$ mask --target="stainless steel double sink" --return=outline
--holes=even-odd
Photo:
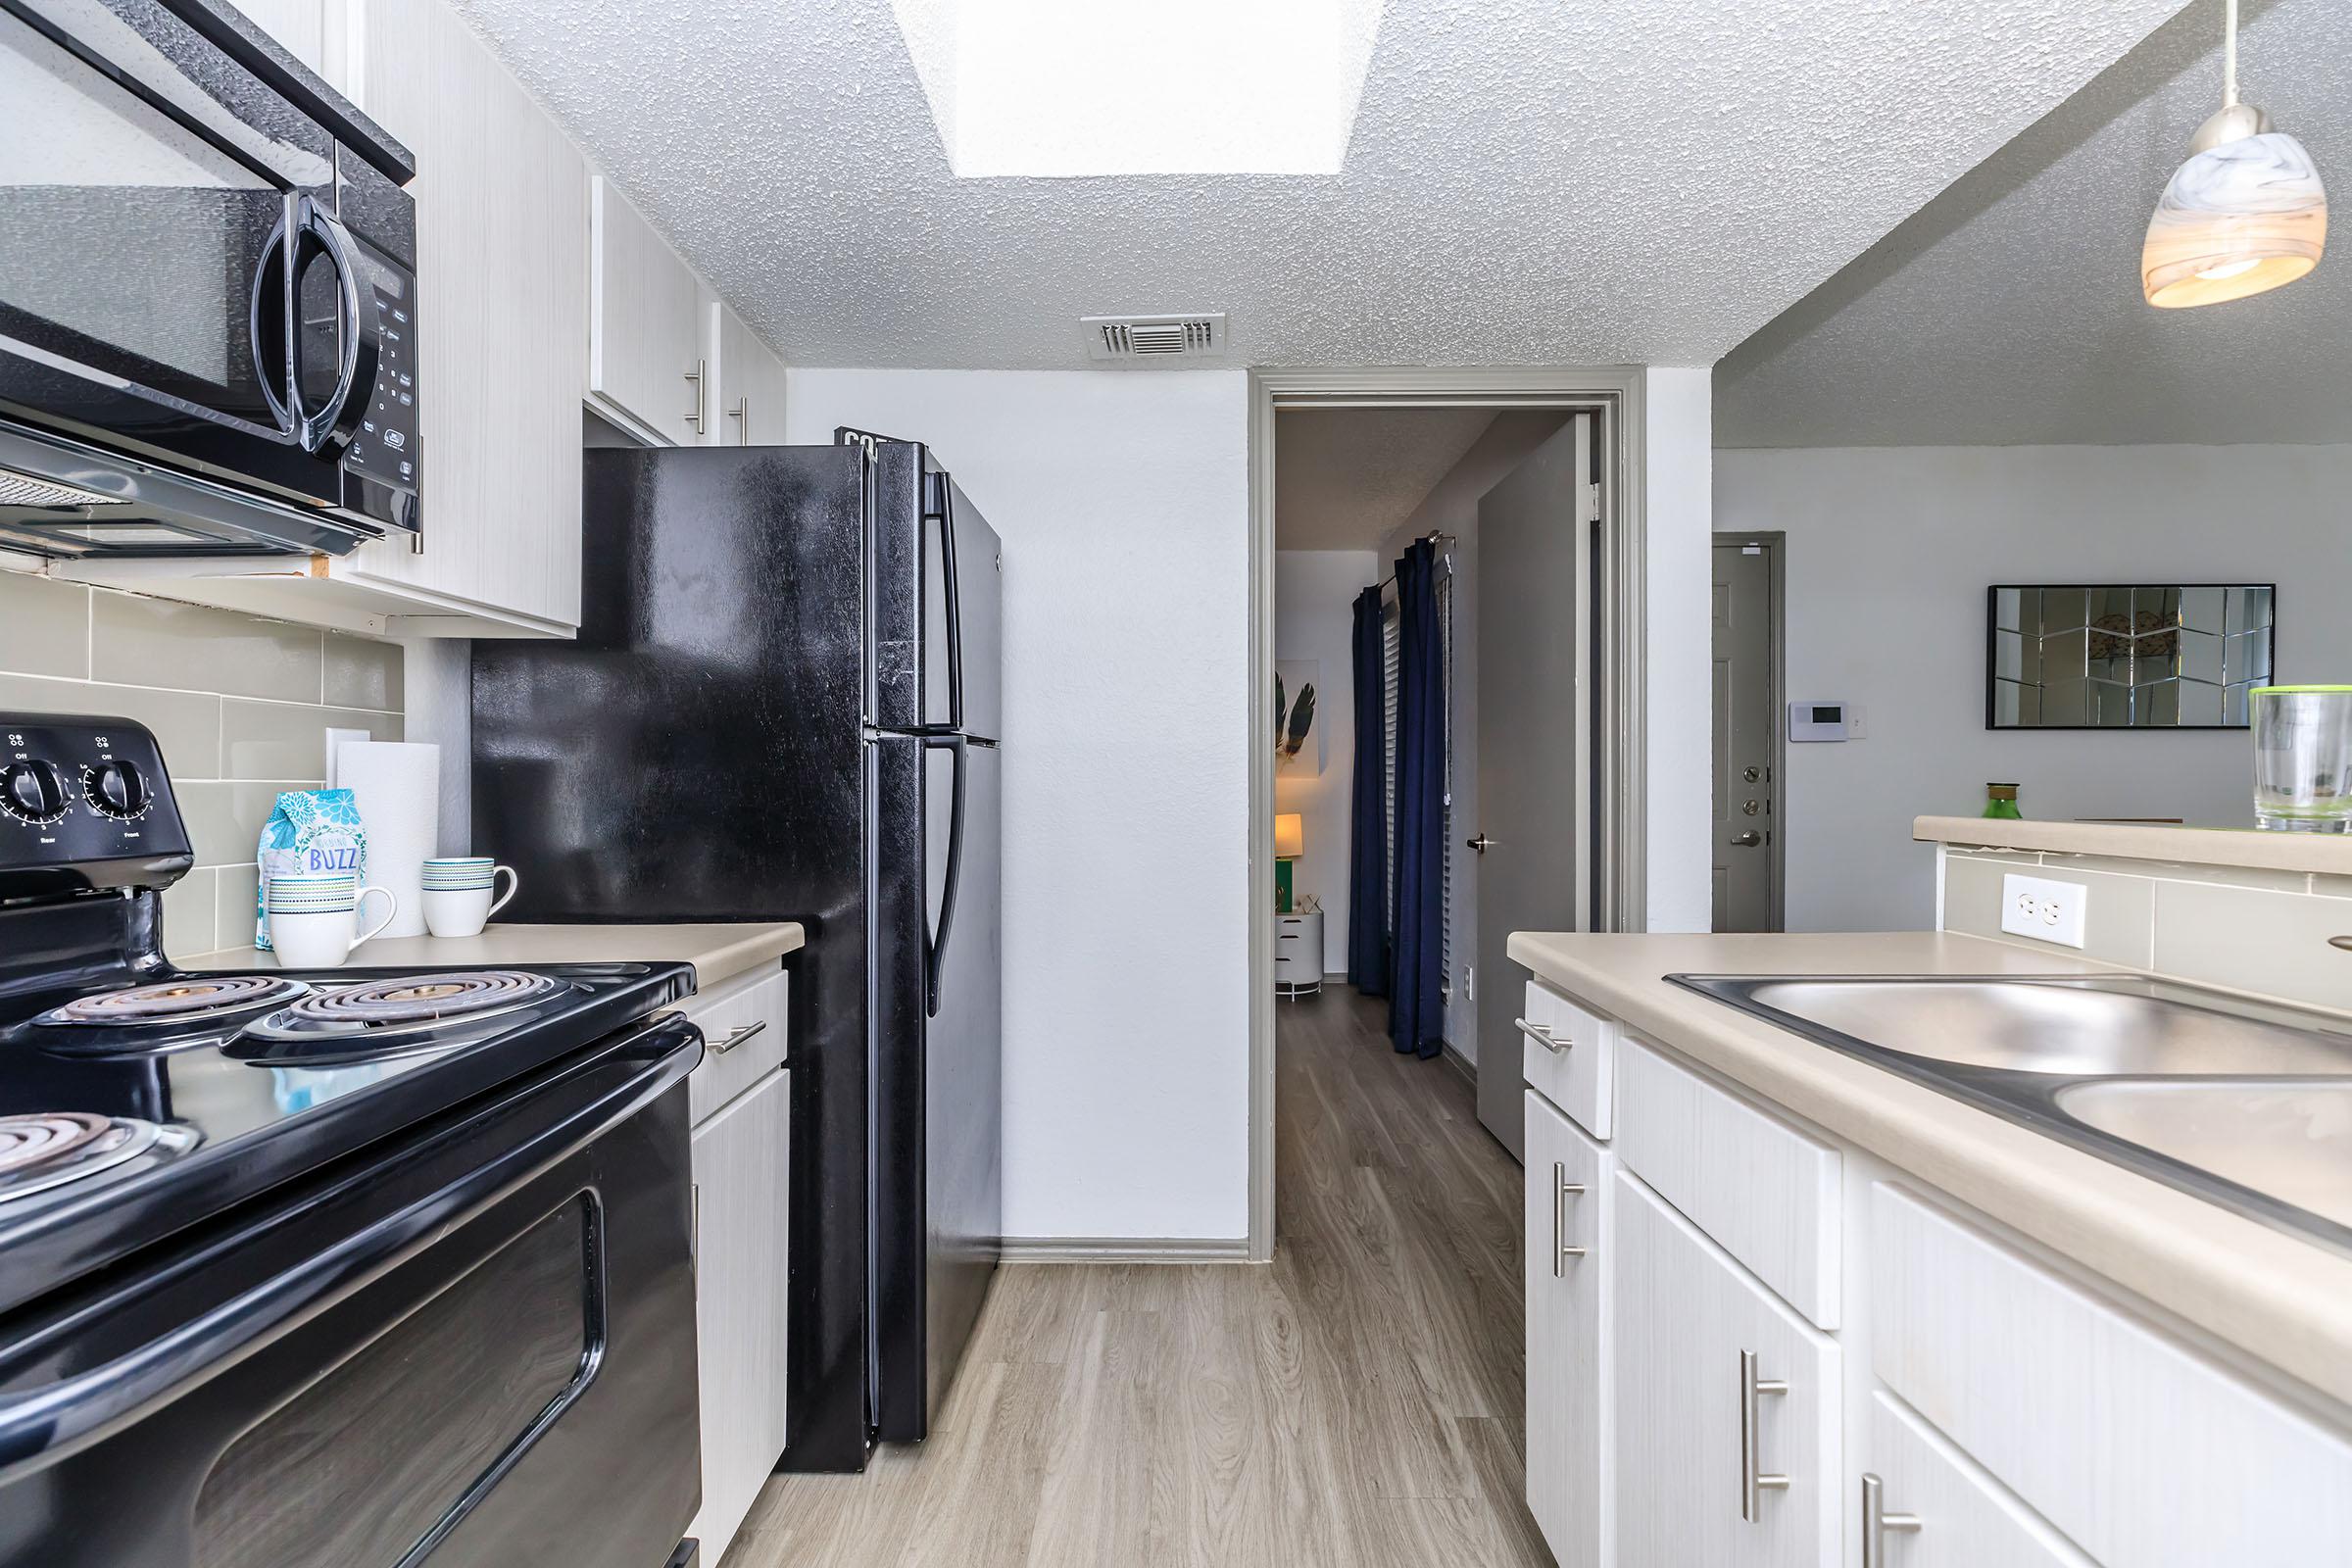
[[[2352,1250],[2352,1021],[2141,976],[1745,976],[1673,974],[1673,983],[2237,1211]]]

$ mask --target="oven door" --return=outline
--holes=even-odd
[[[382,530],[348,513],[341,458],[373,395],[377,345],[369,266],[337,216],[336,140],[327,129],[161,5],[130,0],[0,0],[0,100],[11,128],[0,140],[0,415],[19,434],[0,462],[0,532],[21,537],[45,525],[63,554],[349,547]],[[208,480],[250,498],[254,526],[223,525],[201,501]],[[174,493],[173,476],[189,476],[194,496]]]
[[[68,1568],[490,1568],[536,1562],[573,1568],[659,1568],[673,1555],[701,1498],[686,1076],[701,1056],[701,1036],[673,1019],[645,1027],[432,1131],[218,1235],[194,1241],[11,1333],[0,1348],[0,1564]]]

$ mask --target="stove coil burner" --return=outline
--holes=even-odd
[[[41,1015],[43,1023],[121,1026],[192,1023],[279,1004],[307,994],[311,988],[292,980],[270,975],[230,975],[215,977],[193,977],[75,999]]]
[[[66,1158],[105,1136],[114,1127],[109,1117],[80,1112],[58,1112],[0,1117],[0,1178],[53,1160]]]
[[[105,1174],[124,1175],[186,1152],[197,1143],[197,1135],[187,1127],[79,1112],[53,1112],[0,1116],[0,1203]]]
[[[564,983],[548,976],[511,970],[482,970],[404,976],[313,993],[298,1000],[280,1014],[286,1021],[399,1028],[461,1019],[520,1006],[564,990]]]

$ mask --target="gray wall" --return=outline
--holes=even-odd
[[[1986,779],[2016,779],[2029,817],[2171,816],[2210,825],[2250,825],[2250,750],[2245,732],[1988,732],[1983,727],[1985,588],[1995,582],[2278,581],[2278,678],[2300,683],[2352,681],[2352,557],[2341,513],[2352,490],[2352,446],[2173,446],[1725,449],[1714,454],[1715,528],[1787,531],[1788,698],[1857,702],[1865,710],[1866,740],[1791,747],[1782,802],[1789,930],[1925,929],[1935,924],[1933,853],[1908,838],[1915,814],[1981,811]]]
[[[1305,853],[1295,869],[1294,894],[1316,896],[1325,911],[1323,967],[1327,974],[1345,974],[1348,960],[1354,730],[1352,665],[1353,599],[1382,573],[1374,551],[1278,551],[1276,557],[1276,661],[1314,661],[1318,665],[1314,728],[1323,733],[1325,765],[1318,775],[1296,765],[1276,772],[1276,812],[1301,814]]]

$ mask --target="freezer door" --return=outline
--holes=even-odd
[[[881,793],[878,849],[875,1234],[878,1436],[887,1441],[920,1440],[961,1362],[1001,1246],[1001,1093],[1000,759],[995,749],[954,736],[883,738],[876,745]]]
[[[921,661],[926,723],[954,728],[977,739],[1002,739],[1000,683],[1002,546],[996,532],[947,472],[935,469],[928,476],[924,540],[925,631]]]

